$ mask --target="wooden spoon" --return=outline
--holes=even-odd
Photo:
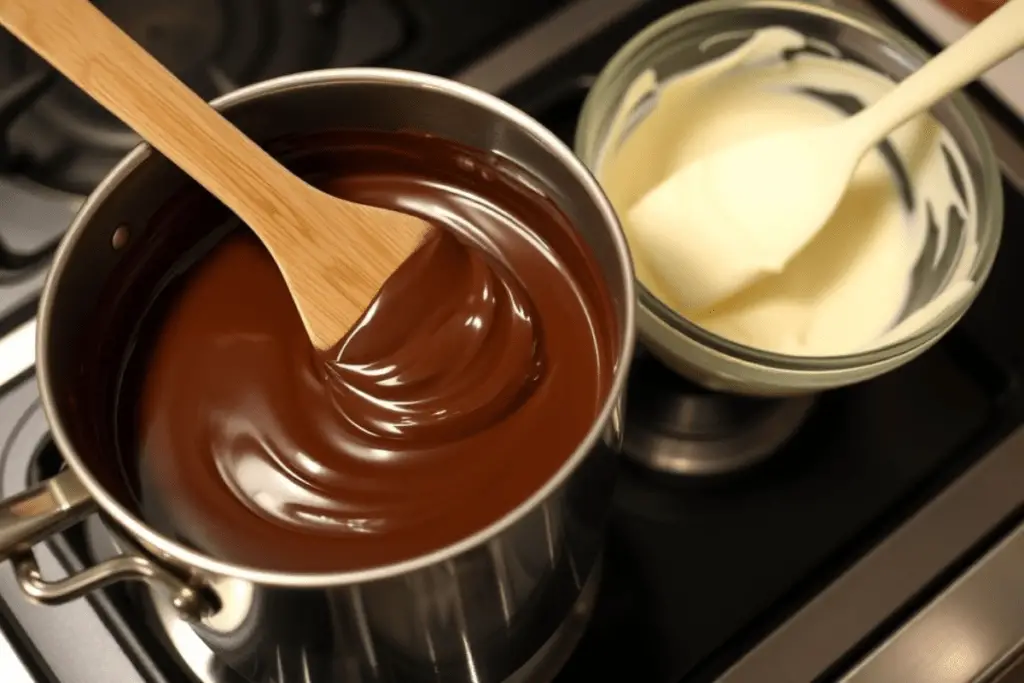
[[[263,241],[283,274],[313,344],[323,350],[338,342],[368,307],[386,279],[417,248],[430,225],[416,217],[341,200],[319,191],[291,173],[195,94],[87,0],[0,0],[0,23],[234,211]]]

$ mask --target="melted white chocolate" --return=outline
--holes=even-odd
[[[654,257],[631,229],[629,211],[646,193],[686,163],[753,136],[832,122],[848,114],[821,96],[850,96],[867,106],[895,86],[889,78],[849,61],[805,50],[808,40],[790,29],[775,27],[761,30],[736,50],[659,85],[655,73],[645,71],[628,89],[610,129],[609,140],[597,163],[597,176],[624,223],[640,281],[657,297],[683,316],[714,333],[747,346],[796,356],[835,356],[877,348],[918,332],[948,307],[973,290],[970,271],[976,256],[976,195],[968,182],[959,192],[950,167],[962,178],[969,178],[964,158],[951,136],[929,115],[921,115],[893,132],[887,140],[898,161],[893,165],[877,147],[863,158],[838,209],[828,223],[780,274],[770,275],[705,311],[681,310],[671,293],[681,282],[666,283],[665,278],[699,278],[664,267],[671,254],[657,254],[658,268],[651,268]],[[908,205],[898,182],[899,167],[909,181],[913,201]],[[920,288],[935,292],[930,298],[918,302]],[[700,197],[679,197],[680,202],[702,201]],[[953,224],[949,217],[957,214],[964,220]]]

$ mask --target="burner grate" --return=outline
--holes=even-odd
[[[337,65],[346,20],[366,15],[359,0],[208,0],[95,0],[95,5],[201,96],[209,100],[250,83],[291,73]],[[78,195],[87,194],[138,141],[138,137],[69,81],[53,73],[51,68],[9,34],[0,31],[0,137],[3,141],[0,172],[22,176],[46,187]],[[404,39],[393,27],[403,25],[399,10],[388,2],[379,0],[374,24],[360,28],[382,38],[360,52],[363,60],[380,60]]]
[[[0,172],[15,172],[29,162],[23,155],[15,152],[9,142],[7,133],[13,125],[57,80],[57,74],[51,70],[42,70],[28,73],[14,81],[10,86],[0,91]],[[52,239],[25,251],[15,249],[4,237],[0,235],[0,285],[10,284],[30,275],[35,267],[48,262],[57,246],[58,240]]]

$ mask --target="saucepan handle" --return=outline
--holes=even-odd
[[[0,561],[11,559],[18,582],[29,599],[46,604],[58,604],[76,599],[114,582],[135,580],[159,587],[168,593],[173,606],[184,619],[198,620],[216,610],[203,591],[141,552],[126,552],[60,579],[48,580],[43,577],[32,550],[32,546],[78,523],[98,510],[95,502],[72,469],[65,469],[55,476],[12,498],[0,502]]]

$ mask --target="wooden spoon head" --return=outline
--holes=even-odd
[[[385,282],[406,259],[420,246],[432,226],[420,218],[390,210],[356,204],[322,194],[314,202],[315,206],[306,205],[301,212],[305,224],[292,226],[292,230],[282,231],[280,224],[274,229],[275,239],[267,239],[266,228],[257,231],[270,250],[284,276],[313,345],[320,350],[327,350],[337,344],[358,321],[371,304]]]

